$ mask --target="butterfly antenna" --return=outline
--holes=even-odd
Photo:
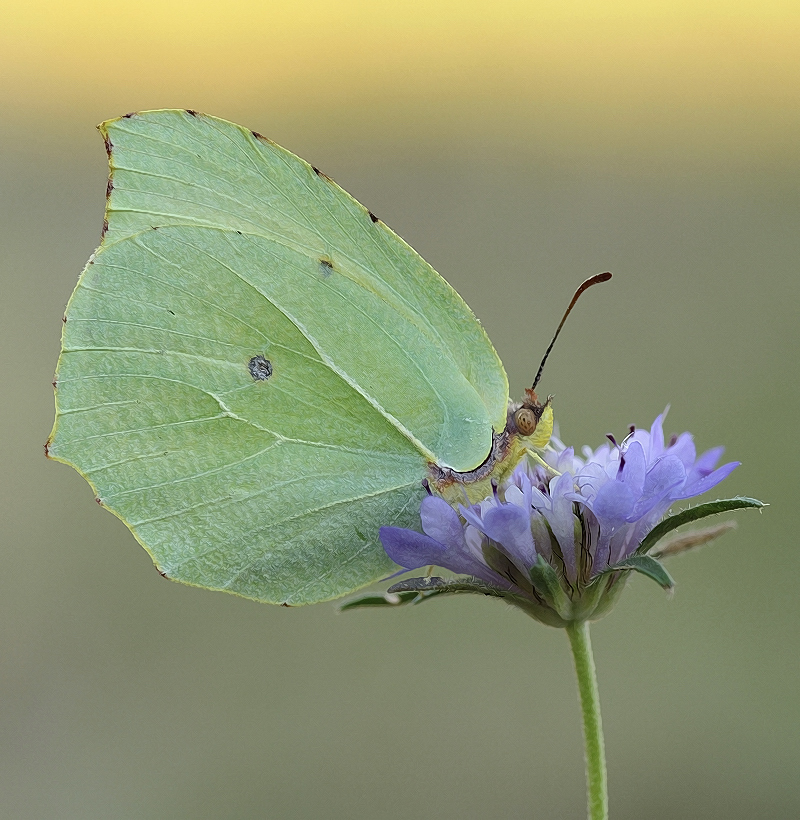
[[[549,355],[552,350],[557,339],[566,320],[582,293],[590,287],[596,284],[607,281],[613,276],[609,271],[594,275],[586,280],[579,286],[571,300],[551,341],[544,355],[530,390],[534,391],[542,375],[543,369]]]

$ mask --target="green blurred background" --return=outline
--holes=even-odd
[[[608,744],[612,815],[615,819],[800,817],[800,686],[796,476],[798,387],[800,16],[796,2],[410,2],[387,4],[363,1],[70,3],[36,0],[4,10],[0,36],[2,430],[2,654],[0,816],[12,818],[580,818],[585,810],[579,713],[566,637],[488,599],[443,600],[409,611],[337,614],[333,605],[284,610],[165,582],[121,523],[99,507],[78,473],[42,457],[53,414],[51,381],[59,346],[62,311],[84,262],[100,239],[107,163],[95,123],[131,110],[174,106],[198,109],[253,127],[317,165],[394,228],[448,279],[479,315],[506,365],[515,396],[528,384],[574,285],[589,274],[610,268],[615,280],[587,294],[551,359],[541,388],[554,394],[563,438],[580,445],[648,423],[670,402],[669,431],[693,430],[701,450],[721,442],[741,465],[721,492],[755,495],[773,504],[763,513],[741,513],[738,532],[669,565],[679,584],[672,601],[644,579],[634,581],[614,613],[593,628]]]

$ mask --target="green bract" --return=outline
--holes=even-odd
[[[387,574],[393,567],[376,536],[379,525],[415,526],[428,462],[466,472],[484,462],[491,447],[493,431],[505,427],[508,395],[506,374],[487,336],[465,303],[441,277],[377,218],[314,167],[255,133],[218,119],[179,109],[129,115],[102,125],[111,165],[106,229],[101,246],[86,266],[66,311],[62,353],[57,367],[56,422],[48,446],[49,456],[72,465],[93,485],[99,501],[123,520],[166,575],[181,581],[272,602],[305,603],[337,597]]]

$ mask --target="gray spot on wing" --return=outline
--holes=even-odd
[[[248,369],[253,379],[257,381],[266,381],[272,374],[273,370],[271,362],[262,355],[256,355],[249,360]]]

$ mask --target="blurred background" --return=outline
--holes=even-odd
[[[100,241],[107,161],[95,123],[137,109],[190,106],[258,130],[321,168],[411,243],[459,291],[480,317],[507,367],[514,396],[528,383],[576,283],[600,270],[614,270],[614,281],[585,295],[550,360],[541,389],[554,394],[563,439],[597,446],[608,431],[623,436],[628,424],[647,425],[669,403],[668,432],[691,429],[701,450],[721,443],[742,465],[720,490],[770,501],[765,513],[740,512],[736,533],[668,565],[679,585],[671,601],[647,580],[636,578],[615,611],[593,629],[606,731],[613,818],[797,818],[800,814],[800,612],[796,493],[798,387],[800,11],[790,0],[705,2],[416,0],[387,4],[358,0],[65,2],[33,0],[5,8],[0,29],[0,245],[3,444],[0,741],[0,815],[11,818],[579,818],[585,816],[581,728],[567,638],[489,599],[440,600],[409,611],[337,613],[333,604],[286,610],[163,581],[122,524],[94,503],[91,488],[73,471],[42,456],[53,413],[51,380],[58,352],[62,311],[85,261]]]

